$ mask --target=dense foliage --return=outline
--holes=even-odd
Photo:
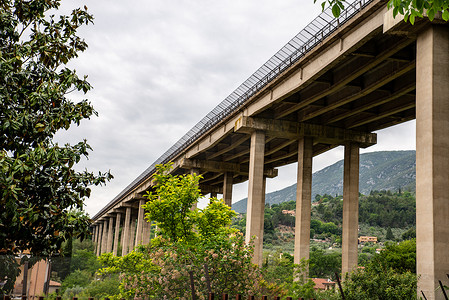
[[[374,256],[370,263],[367,264],[364,269],[360,269],[350,274],[344,283],[344,291],[346,299],[399,299],[416,299],[417,277],[415,273],[416,255],[416,243],[414,239],[409,241],[405,241],[399,244],[389,244],[384,251]]]
[[[372,226],[379,226],[385,228],[409,228],[415,225],[416,202],[414,194],[407,192],[392,193],[391,191],[371,191],[370,195],[360,195],[359,202],[359,223],[363,223]],[[321,196],[317,195],[317,204],[313,210],[313,217],[326,222],[332,222],[338,225],[342,223],[342,217],[343,199],[341,196],[335,197],[328,195]]]
[[[88,233],[88,218],[84,215],[72,215],[70,209],[83,209],[84,199],[90,195],[90,185],[103,183],[110,178],[110,174],[95,175],[86,171],[82,172],[75,171],[74,166],[83,156],[87,157],[90,146],[84,141],[77,144],[61,146],[53,142],[53,137],[57,131],[68,128],[97,113],[86,99],[76,103],[67,97],[70,92],[81,94],[86,93],[91,87],[85,78],[79,78],[75,71],[65,65],[88,47],[86,42],[76,35],[80,26],[92,23],[93,18],[87,11],[87,7],[74,9],[70,15],[55,15],[60,5],[60,0],[37,1],[5,0],[0,3],[0,143],[3,147],[0,151],[0,208],[0,254],[14,254],[27,250],[36,255],[50,255],[59,251],[62,242],[70,236],[85,237]]]
[[[438,12],[442,12],[442,17],[445,21],[449,20],[449,0],[389,0],[388,7],[393,9],[393,15],[395,16],[399,14],[403,15],[405,21],[410,21],[413,25],[416,17],[422,18],[426,16],[431,20],[433,20]],[[321,3],[323,10],[327,5],[332,7],[332,12],[335,17],[339,17],[341,12],[344,8],[345,0],[328,0]],[[317,0],[314,0],[315,4]]]

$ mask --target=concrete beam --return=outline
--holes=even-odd
[[[344,113],[341,113],[325,121],[327,125],[328,124],[339,121],[375,107],[390,102],[399,98],[413,91],[416,87],[415,82],[406,85],[395,91],[391,94],[376,100],[375,102],[371,102],[361,105],[356,108],[351,109]]]
[[[191,169],[194,168],[210,172],[222,173],[229,172],[236,174],[247,176],[249,175],[249,168],[248,166],[235,163],[224,162],[212,161],[208,161],[193,159],[189,159],[183,158],[178,164],[183,168]],[[270,178],[275,178],[278,174],[278,169],[267,169],[263,171],[263,176]]]
[[[357,70],[352,69],[350,73],[343,77],[342,79],[335,83],[329,88],[325,90],[320,92],[314,96],[310,97],[303,101],[295,105],[293,105],[288,109],[284,109],[277,114],[275,118],[282,118],[317,101],[336,92],[357,78],[375,67],[380,64],[384,61],[389,57],[414,42],[414,39],[400,39],[397,43],[393,44],[387,49],[381,53],[378,54],[375,58],[360,66]]]
[[[395,70],[391,70],[389,76],[384,76],[360,90],[359,92],[353,94],[342,98],[334,102],[312,112],[308,113],[304,116],[299,121],[303,122],[311,119],[347,104],[363,97],[369,94],[388,83],[414,69],[415,67],[415,61],[413,61],[403,65],[397,66]]]
[[[217,193],[222,194],[223,192],[223,188],[219,186],[213,185],[200,184],[199,187],[203,195],[204,194],[213,193]]]
[[[354,142],[360,144],[362,148],[371,146],[377,143],[377,134],[373,133],[365,133],[352,130],[347,130],[335,127],[314,124],[302,123],[287,121],[256,118],[241,116],[235,124],[235,132],[251,132],[255,130],[260,130],[265,131],[267,135],[272,135],[278,137],[292,139],[297,139],[305,136],[314,137],[315,142],[329,144],[338,144],[343,145],[348,142]]]
[[[207,159],[210,160],[215,158],[221,155],[230,151],[243,143],[248,140],[248,136],[246,135],[244,135],[234,141],[232,141],[232,143],[228,145],[224,148],[207,155]]]

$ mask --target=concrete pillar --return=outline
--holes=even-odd
[[[101,245],[101,250],[100,252],[101,254],[106,253],[107,244],[107,240],[108,236],[107,233],[108,221],[104,219],[103,224],[102,240]]]
[[[263,218],[260,218],[260,232],[259,237],[258,237],[261,242],[261,244],[259,248],[259,258],[260,262],[259,266],[263,265],[262,264],[263,254],[263,243],[264,223],[264,209],[265,205],[266,185],[266,178],[264,175],[263,179],[262,196],[262,200],[261,204],[263,208],[262,213]]]
[[[200,175],[200,170],[196,168],[192,168],[194,169],[190,169],[190,174],[192,175],[196,174],[194,175]],[[194,204],[193,204],[191,209],[194,210],[197,208],[197,202]]]
[[[117,213],[116,216],[115,231],[114,238],[113,251],[113,255],[117,256],[118,253],[119,237],[121,222],[121,213]]]
[[[100,230],[100,226],[97,222],[96,227],[96,232],[95,241],[96,245],[98,245],[100,236],[101,235]]]
[[[145,221],[144,218],[145,217],[144,212],[144,208],[142,207],[145,203],[145,201],[144,199],[140,199],[139,201],[139,205],[137,219],[137,227],[136,232],[135,245],[143,244],[143,226]]]
[[[442,281],[443,285],[449,286],[449,280],[446,275],[449,271],[449,194],[447,188],[449,184],[449,37],[449,30],[445,26],[431,25],[419,34],[417,42],[416,91],[416,207],[417,255],[418,297],[424,292],[427,299],[445,299],[439,287],[438,279]]]
[[[223,192],[223,199],[226,205],[228,205],[230,208],[232,205],[232,198],[233,178],[233,173],[227,172],[226,171],[224,175]]]
[[[103,223],[99,223],[98,228],[98,235],[96,249],[96,254],[98,257],[101,253],[102,236],[102,233]]]
[[[95,243],[96,233],[96,226],[92,225],[91,228],[92,226],[92,234],[91,239],[93,243]]]
[[[98,228],[99,228],[98,224],[94,224],[93,231],[93,242],[95,246],[96,247],[98,239]]]
[[[110,216],[112,217],[109,217],[109,224],[108,231],[107,246],[106,251],[107,253],[111,253],[112,252],[113,240],[113,225],[114,217]]]
[[[263,240],[260,236],[261,230],[261,223],[263,228],[264,210],[264,190],[263,192],[264,180],[263,174],[264,170],[264,160],[265,134],[261,131],[254,131],[251,135],[251,142],[249,168],[248,197],[247,211],[246,234],[245,239],[248,244],[253,236],[255,237],[254,242],[255,246],[254,250],[253,263],[261,266],[262,264],[261,248],[263,247]]]
[[[97,250],[98,241],[99,233],[99,224],[95,223],[94,226],[94,238],[93,240],[95,249],[94,251],[96,254]]]
[[[135,242],[136,233],[137,221],[137,217],[131,216],[130,231],[130,237],[128,247],[128,253],[132,251],[136,245]]]
[[[298,163],[297,180],[296,203],[295,232],[294,264],[299,264],[302,258],[303,259],[309,260],[310,234],[311,208],[312,174],[313,150],[313,138],[309,137],[303,137],[299,139],[298,146]],[[307,276],[308,272],[306,268],[304,276]]]
[[[150,240],[151,228],[151,222],[147,222],[149,221],[145,219],[144,221],[143,230],[143,244],[148,244]]]
[[[122,233],[122,241],[121,246],[122,244],[122,256],[125,256],[127,253],[128,255],[128,249],[130,238],[129,240],[130,234],[130,221],[132,210],[131,212],[131,207],[127,207],[126,209],[125,216],[124,227]]]
[[[358,259],[358,221],[359,199],[359,146],[352,143],[345,144],[344,165],[343,194],[343,214],[342,237],[342,273],[343,277],[357,267]]]

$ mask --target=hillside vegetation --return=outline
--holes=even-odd
[[[359,235],[374,235],[381,241],[390,240],[394,241],[413,238],[416,221],[415,215],[416,207],[414,194],[409,192],[373,191],[368,195],[360,194],[359,207],[359,220],[360,228]],[[324,248],[332,246],[337,248],[341,245],[343,202],[342,196],[334,197],[326,194],[316,196],[312,209],[310,238],[320,242]],[[265,208],[264,231],[264,247],[268,249],[281,249],[290,252],[293,248],[293,241],[295,221],[295,201],[289,201],[278,204],[267,204]],[[234,220],[235,227],[245,233],[246,219],[245,214]]]
[[[385,190],[393,192],[404,191],[415,192],[416,169],[415,156],[415,151],[412,150],[408,151],[385,151],[360,154],[360,166],[359,189],[362,194],[368,195],[371,191],[378,190]],[[312,195],[322,195],[326,194],[333,195],[342,195],[343,191],[343,159],[334,164],[314,173],[312,179]],[[281,190],[266,194],[266,203],[271,205],[294,200],[296,199],[296,184]],[[232,209],[240,213],[246,213],[247,198],[232,204]],[[312,201],[316,200],[313,197]]]

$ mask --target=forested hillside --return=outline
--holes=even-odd
[[[379,238],[379,241],[408,239],[414,237],[416,204],[414,194],[409,192],[372,191],[369,195],[360,195],[359,213],[360,235],[373,235]],[[343,200],[341,196],[334,197],[330,195],[317,195],[312,207],[311,228],[311,239],[325,240],[331,245],[335,242],[337,247],[341,242],[341,236],[343,204]],[[288,201],[278,204],[266,205],[264,223],[264,247],[269,248],[273,246],[288,247],[287,243],[292,242],[295,223],[295,201]],[[234,222],[235,227],[245,233],[246,220],[245,215],[241,215]]]
[[[400,191],[414,191],[416,175],[415,151],[412,150],[408,151],[384,151],[361,154],[360,159],[360,180],[359,184],[361,193],[367,195],[372,191],[377,190],[388,190],[393,192]],[[323,194],[336,195],[342,195],[343,189],[343,160],[314,173],[312,180],[312,191],[313,199],[316,194],[325,195]],[[266,203],[271,205],[293,200],[296,198],[296,184],[278,191],[266,194]],[[236,212],[242,213],[246,212],[246,198],[233,204],[232,207]]]

